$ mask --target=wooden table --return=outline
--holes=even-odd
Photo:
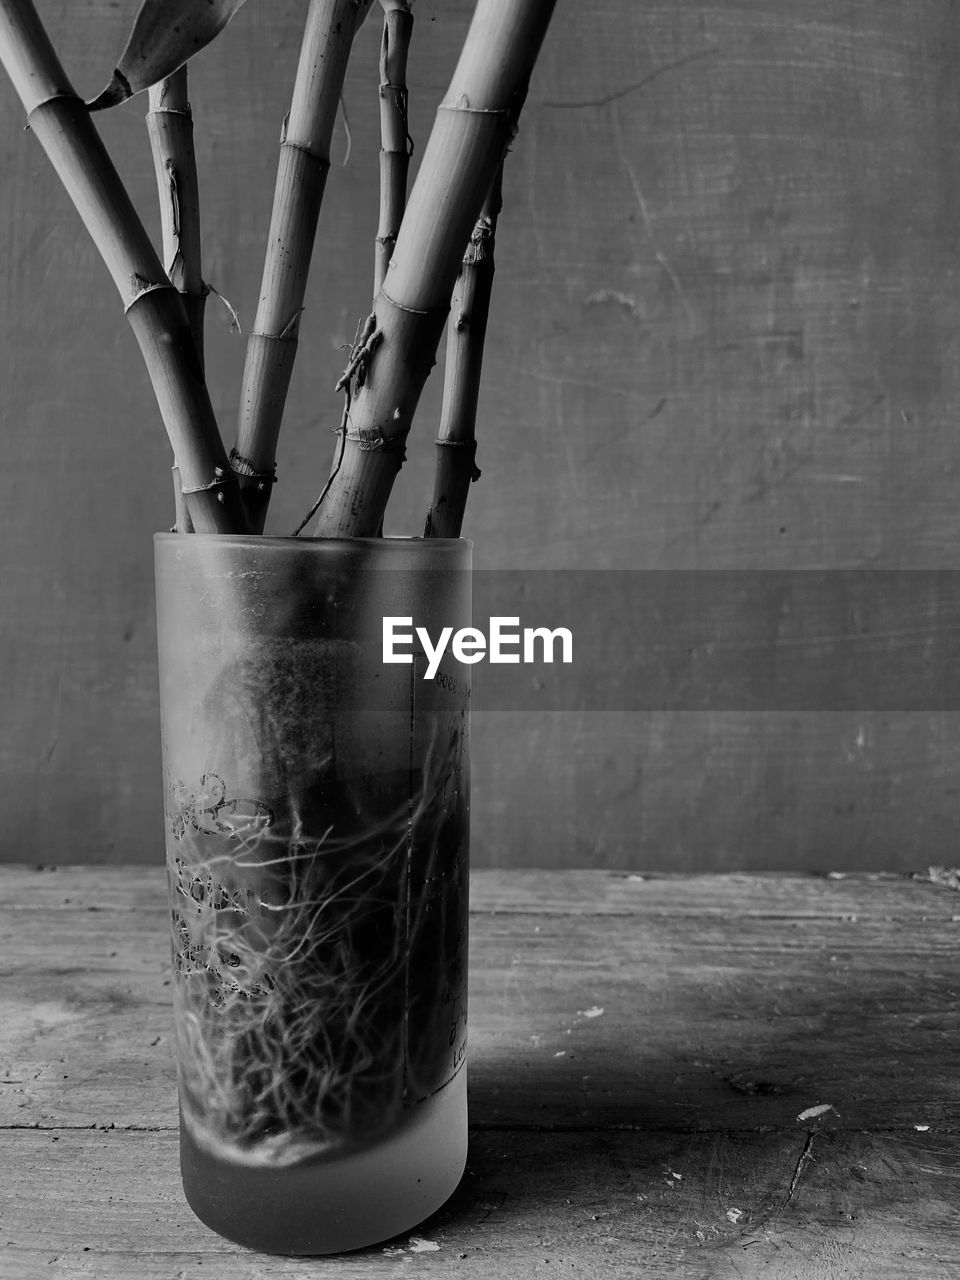
[[[276,1277],[494,1277],[507,1280],[543,1275],[709,1278],[950,1277],[960,1276],[959,897],[948,876],[924,880],[890,876],[649,876],[596,872],[476,872],[472,887],[470,1081],[472,1137],[468,1170],[453,1200],[410,1236],[336,1259],[288,1260],[246,1252],[217,1237],[193,1218],[179,1187],[164,880],[159,868],[3,869],[3,983],[0,1028],[0,1276],[14,1280],[59,1277],[136,1280],[267,1280]]]

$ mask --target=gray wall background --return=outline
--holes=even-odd
[[[957,408],[960,401],[960,8],[948,0],[664,1],[560,0],[508,166],[480,427],[482,480],[473,488],[465,527],[482,568],[951,568],[959,541]],[[151,533],[171,523],[168,449],[137,350],[109,281],[4,83],[0,83],[0,519],[0,805],[0,859],[45,862],[156,862],[162,855]],[[474,722],[474,846],[476,864],[656,868],[918,868],[955,860],[960,745],[955,712],[477,712]],[[206,233],[206,275],[249,325],[255,308],[281,121],[287,107],[305,4],[296,0],[250,0],[217,43],[194,60],[192,78]],[[332,389],[369,294],[376,218],[377,17],[359,35],[345,96],[353,148],[338,131],[268,532],[289,532],[325,476],[340,405]],[[137,5],[96,0],[38,0],[77,90],[90,97],[105,83]],[[470,18],[467,0],[417,0],[410,111],[419,154]],[[418,534],[429,489],[440,374],[430,380],[386,531]],[[102,119],[102,130],[150,227],[158,225],[141,98]],[[243,345],[214,299],[208,310],[208,370],[223,432],[231,444]]]

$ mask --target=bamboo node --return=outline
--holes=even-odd
[[[27,120],[23,127],[25,132],[31,129],[31,119],[41,108],[61,102],[66,102],[86,109],[86,105],[76,93],[64,90],[56,92],[32,105],[27,115]]]
[[[286,337],[282,334],[271,333],[261,330],[252,330],[249,335],[250,338],[260,340],[271,343],[277,343],[282,341],[297,344],[297,338],[295,335]],[[284,333],[288,332],[285,328]]]
[[[367,428],[361,427],[347,433],[345,438],[357,446],[360,451],[369,452],[388,452],[399,454],[399,464],[405,459],[405,432],[390,437],[384,436],[380,428],[375,426]]]
[[[230,450],[229,459],[236,476],[257,480],[257,491],[265,491],[268,485],[272,486],[276,481],[276,466],[268,471],[259,470],[252,460],[241,454],[235,447]]]
[[[173,285],[167,280],[163,282],[151,282],[135,273],[131,276],[130,283],[133,296],[124,304],[124,315],[128,314],[135,304],[148,294],[162,290],[173,289]]]
[[[381,289],[378,300],[383,300],[396,309],[408,314],[424,316],[428,316],[437,313],[427,310],[410,307],[403,304],[390,297],[384,288]]]
[[[285,136],[281,142],[281,149],[296,151],[305,155],[315,163],[324,172],[329,171],[331,164],[329,157],[312,150],[308,144],[292,141]]]
[[[477,443],[476,439],[460,440],[447,437],[437,437],[434,442],[436,446],[456,448],[468,450],[471,454],[470,462],[471,466],[470,479],[471,483],[476,482],[481,476],[482,472],[475,462]]]
[[[223,468],[215,466],[213,480],[204,484],[190,487],[181,487],[181,492],[185,495],[217,491],[217,500],[221,502],[225,501],[223,491],[226,486],[238,483],[235,475],[226,475]]]
[[[392,92],[396,112],[404,128],[406,146],[404,151],[389,149],[394,154],[406,155],[409,159],[413,157],[415,147],[414,140],[409,131],[409,92],[406,85],[385,80],[379,84],[379,97],[385,100]]]
[[[146,114],[147,118],[165,115],[183,117],[189,119],[192,123],[193,117],[192,108],[177,108],[162,106],[149,110]]]

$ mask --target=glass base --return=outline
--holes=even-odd
[[[315,1255],[337,1253],[372,1245],[412,1229],[441,1207],[458,1185],[466,1164],[467,1144],[466,1066],[434,1097],[420,1104],[402,1129],[383,1142],[341,1158],[317,1158],[286,1167],[245,1166],[212,1154],[196,1142],[182,1118],[180,1126],[181,1170],[187,1201],[202,1222],[233,1242],[264,1252],[287,1255]]]

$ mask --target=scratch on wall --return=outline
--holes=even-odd
[[[656,67],[639,80],[601,96],[589,98],[565,100],[547,100],[541,105],[551,109],[581,109],[602,107],[638,92],[666,74],[696,62],[715,56],[720,51],[716,48],[713,47],[696,51],[678,60]]]
[[[686,312],[692,328],[696,327],[696,318],[678,275],[660,248],[654,233],[651,219],[647,205],[636,171],[627,156],[618,113],[614,110],[611,115],[618,157],[628,177],[634,197],[640,212],[644,228],[654,253],[655,259],[669,279]]]

